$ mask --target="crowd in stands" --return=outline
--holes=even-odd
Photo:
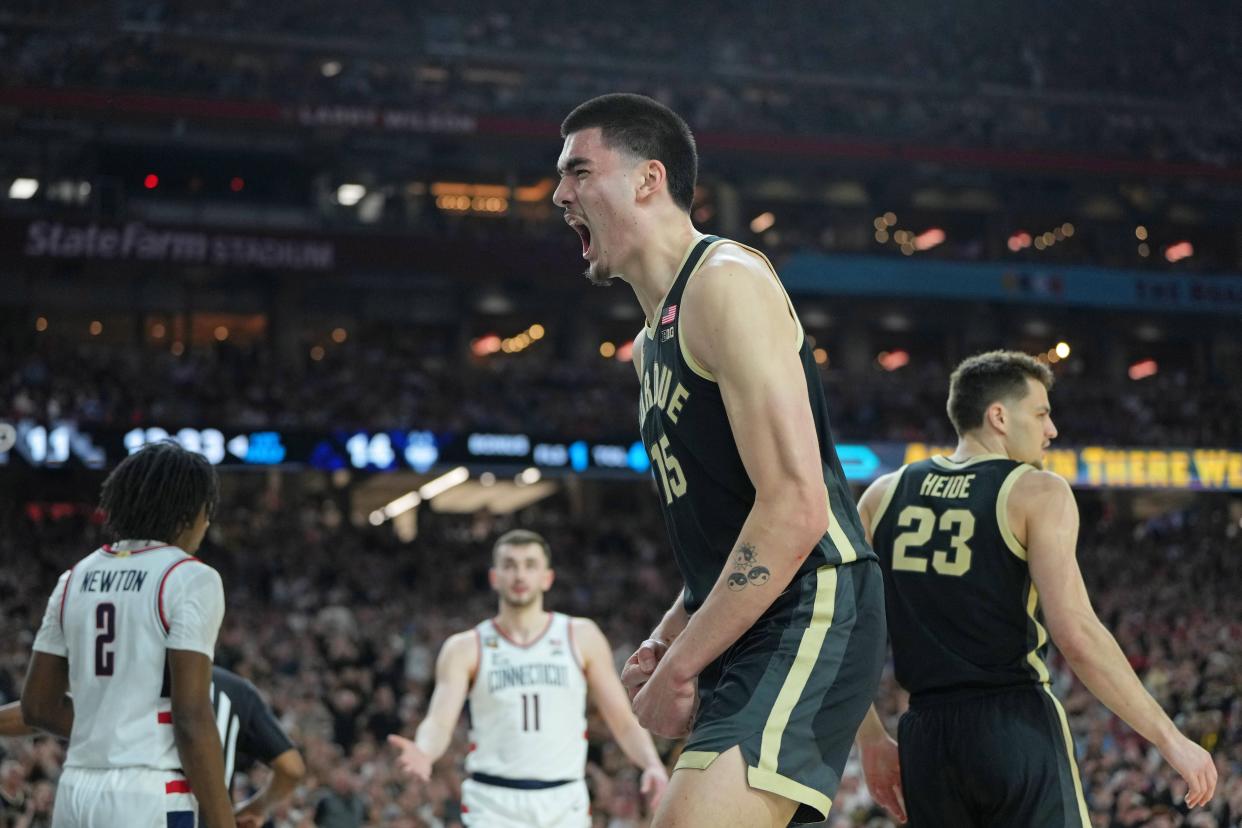
[[[426,709],[438,646],[450,633],[468,628],[495,611],[485,576],[491,540],[512,526],[540,529],[550,540],[558,577],[547,603],[551,609],[598,619],[620,662],[644,637],[678,586],[658,515],[639,487],[626,487],[632,503],[606,498],[606,513],[575,521],[555,498],[515,516],[419,514],[419,537],[402,544],[388,531],[351,526],[338,494],[291,486],[283,493],[233,477],[202,553],[224,576],[228,607],[216,660],[257,683],[307,759],[308,775],[292,799],[273,814],[276,828],[311,828],[324,800],[361,801],[368,826],[449,828],[459,825],[459,794],[466,741],[464,725],[427,786],[403,780],[383,739],[391,732],[412,733]],[[1242,820],[1242,593],[1230,554],[1242,540],[1237,514],[1224,497],[1205,497],[1184,511],[1146,520],[1121,517],[1107,497],[1082,496],[1084,515],[1079,557],[1096,606],[1151,692],[1190,735],[1214,752],[1221,775],[1212,807],[1183,820],[1176,802],[1186,789],[1151,749],[1091,698],[1053,654],[1054,685],[1069,711],[1085,791],[1097,828],[1148,826],[1227,828]],[[33,634],[58,573],[103,540],[97,522],[82,517],[43,523],[13,509],[0,516],[0,703],[18,694]],[[64,750],[53,739],[0,740],[0,827],[44,826]],[[591,716],[588,776],[598,828],[636,828],[645,824],[635,770],[629,766],[596,716]],[[864,788],[856,758],[851,761],[828,825],[837,828],[892,826]],[[888,674],[879,704],[892,732],[905,700]],[[261,768],[240,773],[236,786],[239,797],[264,778]],[[658,747],[670,761],[678,746],[660,740]]]
[[[1242,52],[1212,5],[1172,6],[1148,5],[1121,20],[1110,10],[1057,0],[1029,19],[980,0],[935,8],[905,0],[882,10],[795,2],[779,12],[736,1],[713,4],[712,12],[646,28],[634,37],[633,19],[668,20],[667,8],[652,2],[622,6],[589,0],[567,14],[562,6],[542,0],[515,9],[499,2],[400,4],[379,0],[350,4],[238,1],[210,8],[186,1],[8,3],[0,45],[0,83],[19,86],[92,87],[239,100],[374,105],[557,121],[576,103],[597,93],[622,89],[649,92],[683,112],[696,129],[731,133],[778,132],[855,137],[942,146],[1061,151],[1212,163],[1237,161],[1236,130],[1241,113],[1234,80],[1242,76]]]
[[[588,353],[582,360],[556,360],[533,354],[475,359],[411,349],[399,337],[370,342],[360,336],[343,345],[329,347],[323,359],[281,360],[266,347],[216,346],[190,349],[179,357],[164,349],[42,339],[37,347],[10,343],[0,367],[0,420],[70,421],[119,429],[137,426],[270,428],[311,430],[412,428],[451,432],[492,431],[590,439],[617,439],[634,434],[637,386],[632,365]],[[1078,372],[1062,363],[1052,397],[1062,444],[1179,447],[1237,447],[1242,445],[1242,391],[1237,383],[1187,370],[1168,369],[1141,381]],[[944,410],[949,365],[916,353],[910,365],[890,373],[875,365],[859,374],[830,366],[822,370],[835,436],[850,441],[918,441],[944,445],[955,441]]]

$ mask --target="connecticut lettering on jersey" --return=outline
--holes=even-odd
[[[529,664],[520,666],[500,667],[488,671],[487,681],[489,693],[513,687],[533,688],[538,687],[569,687],[568,670],[565,665],[547,664]]]
[[[544,633],[524,646],[509,640],[496,624],[488,620],[475,627],[479,648],[479,666],[468,697],[472,749],[466,757],[466,770],[504,778],[552,781],[582,779],[586,760],[586,680],[573,647],[571,619],[563,614],[551,613]]]

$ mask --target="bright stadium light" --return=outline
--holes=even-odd
[[[360,184],[354,183],[346,183],[341,185],[337,188],[336,195],[336,199],[341,205],[349,207],[357,205],[367,193],[366,187]]]
[[[454,487],[466,482],[470,477],[469,471],[465,466],[460,466],[426,483],[417,491],[417,496],[424,500],[430,500]]]
[[[37,179],[20,177],[13,180],[9,189],[9,198],[16,200],[27,200],[33,197],[38,189],[39,183]]]
[[[1060,359],[1064,359],[1068,358],[1071,352],[1071,347],[1067,342],[1061,341],[1056,344],[1055,349],[1055,353]]]

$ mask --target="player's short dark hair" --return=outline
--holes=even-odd
[[[109,474],[102,487],[100,507],[106,516],[106,528],[118,539],[152,539],[171,542],[195,521],[200,511],[205,509],[209,518],[214,514],[219,495],[219,485],[215,470],[203,455],[186,450],[170,439],[148,445],[126,458]]]
[[[550,568],[552,564],[550,546],[543,536],[533,531],[522,529],[515,529],[502,534],[495,542],[493,548],[493,561],[497,558],[500,548],[507,546],[537,545],[542,549],[546,562]]]
[[[1015,351],[997,350],[971,356],[960,363],[951,375],[947,410],[949,418],[959,436],[981,426],[988,406],[998,401],[1014,401],[1023,399],[1027,393],[1026,378],[1034,379],[1050,390],[1055,378],[1049,367],[1027,354]]]
[[[666,168],[669,192],[674,202],[687,213],[691,210],[697,176],[698,158],[695,140],[686,122],[667,106],[649,97],[630,93],[612,93],[596,97],[577,106],[564,120],[561,126],[561,137],[587,129],[598,127],[606,144],[615,149],[622,149],[643,160],[652,159],[660,161]]]

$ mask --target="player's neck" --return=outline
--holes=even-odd
[[[517,607],[501,604],[495,622],[503,631],[508,636],[519,644],[527,644],[541,636],[548,626],[549,614],[539,601],[525,607]]]
[[[622,279],[631,286],[642,308],[645,318],[649,320],[655,315],[676,279],[678,268],[690,248],[702,235],[693,225],[688,215],[677,211],[677,217],[664,217],[663,223],[652,227],[650,232],[643,234],[641,243],[637,245],[634,257],[618,269]]]
[[[980,435],[971,433],[961,437],[954,452],[949,459],[958,462],[982,455],[997,455],[1008,456],[1002,438],[998,435]]]

